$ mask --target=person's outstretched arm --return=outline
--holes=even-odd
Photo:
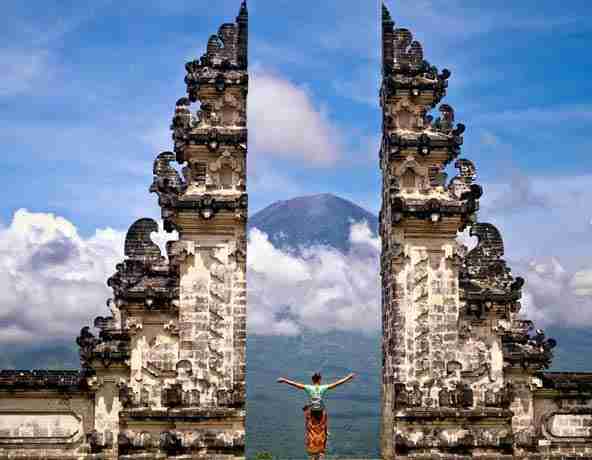
[[[354,373],[352,373],[347,376],[335,382],[328,385],[328,389],[332,389],[349,381],[354,378],[356,374]]]
[[[285,378],[278,378],[277,381],[279,383],[285,383],[291,386],[295,387],[299,389],[304,389],[304,384],[299,383],[297,382],[291,381]]]

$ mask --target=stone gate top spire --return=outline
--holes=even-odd
[[[220,26],[217,33],[210,36],[205,54],[201,56],[200,60],[196,60],[187,64],[187,71],[190,66],[193,74],[199,71],[205,72],[212,69],[223,70],[246,70],[248,62],[247,58],[248,50],[248,12],[246,0],[243,0],[237,17],[235,23],[225,23]]]
[[[392,22],[392,19],[389,11],[384,2],[382,2],[382,19],[383,23],[388,22]]]
[[[451,74],[449,70],[444,68],[440,74],[437,68],[424,59],[424,52],[421,43],[414,39],[411,31],[404,28],[395,28],[395,24],[386,5],[382,3],[382,22],[383,76],[388,87],[392,91],[399,89],[411,91],[414,96],[423,91],[423,95],[432,94],[432,99],[425,101],[432,107],[439,103],[446,93],[447,81]]]

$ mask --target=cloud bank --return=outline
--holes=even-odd
[[[333,329],[349,331],[376,332],[380,327],[380,298],[379,271],[380,241],[372,235],[367,223],[353,223],[350,233],[351,250],[345,254],[326,246],[314,246],[302,249],[302,256],[297,256],[274,247],[266,234],[256,229],[251,230],[249,240],[249,261],[248,265],[249,299],[248,325],[250,333],[276,335],[296,335],[306,328],[320,333]]]
[[[105,302],[112,293],[105,283],[122,257],[125,233],[108,228],[96,230],[90,237],[82,237],[74,224],[61,217],[46,213],[36,213],[21,209],[15,213],[9,225],[0,227],[0,345],[25,345],[75,337],[82,326],[91,324],[94,317],[109,314]],[[365,222],[352,223],[349,236],[351,248],[346,254],[327,246],[304,247],[298,255],[275,247],[266,234],[256,229],[250,231],[248,245],[249,256],[248,261],[249,300],[248,329],[250,334],[271,335],[296,335],[306,330],[321,332],[336,330],[375,333],[380,331],[380,277],[379,270],[380,240],[374,236]],[[570,327],[592,326],[592,266],[568,269],[559,258],[545,257],[509,263],[514,273],[526,278],[523,300],[523,313],[539,326],[562,325]],[[153,239],[162,247],[171,236],[163,232],[153,235]]]
[[[105,281],[114,271],[115,264],[122,256],[123,234],[111,229],[98,230],[89,238],[81,238],[75,226],[65,219],[52,214],[34,213],[21,209],[16,212],[9,227],[0,229],[0,343],[31,343],[72,336],[97,315],[106,313],[105,300],[110,295]]]
[[[73,223],[61,217],[46,213],[36,213],[21,209],[16,212],[10,225],[0,228],[0,344],[30,344],[76,336],[82,326],[89,325],[95,317],[109,314],[105,302],[112,294],[105,281],[114,273],[116,264],[122,260],[125,233],[108,228],[98,230],[88,238],[81,237]],[[379,286],[378,271],[379,243],[365,223],[352,224],[350,237],[352,248],[349,253],[343,254],[333,248],[320,246],[305,248],[299,257],[275,248],[265,234],[254,228],[250,233],[248,273],[249,281],[249,333],[296,335],[306,327],[319,332],[331,329],[374,331],[379,327]],[[152,236],[161,247],[171,236],[161,232]]]
[[[585,270],[572,273],[568,272],[556,258],[549,258],[544,260],[534,261],[516,268],[527,281],[523,290],[522,313],[537,324],[542,326],[559,325],[570,327],[584,327],[592,325],[592,270]]]
[[[249,96],[248,113],[252,139],[251,149],[257,153],[275,156],[282,159],[303,160],[315,166],[330,166],[340,157],[340,147],[338,141],[341,137],[336,126],[328,118],[327,114],[313,103],[313,98],[305,87],[296,85],[286,79],[265,71],[258,70],[252,73]]]

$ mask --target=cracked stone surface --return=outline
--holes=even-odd
[[[397,28],[386,6],[382,6],[383,78],[380,100],[383,111],[383,139],[379,153],[383,180],[382,208],[380,213],[383,339],[382,406],[381,448],[383,459],[560,458],[566,454],[589,458],[592,453],[591,420],[592,394],[586,389],[592,374],[546,374],[556,342],[520,315],[521,290],[525,280],[513,277],[504,260],[503,237],[494,225],[478,221],[479,200],[484,190],[476,183],[477,169],[472,161],[460,157],[465,125],[455,122],[454,108],[443,103],[451,73],[445,69],[441,71],[424,59],[424,49],[408,29]],[[470,252],[457,239],[457,232],[467,229],[479,242]],[[445,167],[453,161],[459,173],[449,181],[445,175]],[[436,118],[429,113],[437,106],[440,116]]]
[[[81,371],[0,371],[0,459],[131,459],[202,458],[222,460],[244,458],[245,439],[246,250],[246,225],[248,201],[246,191],[247,130],[246,126],[248,21],[247,5],[244,1],[235,22],[224,24],[208,41],[206,53],[198,60],[186,63],[187,96],[177,102],[172,124],[174,151],[159,153],[154,163],[154,179],[149,191],[157,195],[166,231],[178,231],[180,240],[168,242],[165,256],[151,238],[151,233],[158,231],[157,221],[141,218],[130,227],[125,240],[125,257],[107,283],[114,292],[108,303],[112,315],[94,319],[94,329],[83,327],[77,340],[80,349]]]
[[[245,403],[247,162],[248,14],[244,0],[235,22],[224,24],[209,39],[204,56],[186,64],[187,95],[177,100],[171,126],[174,151],[161,152],[155,159],[150,192],[157,194],[166,231],[178,231],[180,240],[168,242],[165,256],[149,236],[159,228],[153,219],[140,219],[129,228],[125,244],[125,258],[108,281],[114,296],[107,302],[112,315],[94,319],[94,329],[83,327],[77,340],[82,371],[0,371],[0,459],[20,459],[241,459],[245,451]],[[381,447],[383,459],[539,459],[592,458],[592,373],[547,373],[556,343],[519,314],[523,279],[513,277],[505,261],[502,235],[494,225],[478,221],[479,200],[483,192],[476,182],[477,170],[472,161],[460,157],[465,125],[456,122],[454,109],[443,101],[451,74],[426,62],[423,48],[408,29],[396,28],[388,10],[383,6],[383,83],[380,96],[383,113],[383,137],[380,153],[383,187],[380,217],[382,296],[382,418]],[[457,241],[457,232],[467,228],[479,241],[471,251]],[[453,161],[459,173],[449,181],[443,170]],[[438,118],[429,113],[438,106]]]

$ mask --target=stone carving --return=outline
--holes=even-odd
[[[206,181],[206,185],[218,189],[227,189],[233,187],[240,189],[244,186],[244,160],[234,156],[228,151],[224,151],[216,160],[210,163],[208,167],[209,171]],[[231,177],[225,177],[229,175]]]
[[[159,259],[161,256],[161,252],[159,248],[151,239],[151,233],[158,232],[158,225],[153,219],[140,219],[131,226],[127,233],[125,243],[125,255],[131,259],[144,261]]]
[[[210,38],[205,56],[187,64],[187,97],[177,100],[172,126],[175,152],[160,152],[154,163],[150,192],[157,194],[166,231],[179,230],[180,241],[167,242],[167,259],[150,237],[159,227],[153,219],[140,219],[131,226],[125,238],[125,260],[116,265],[116,273],[107,281],[114,293],[107,303],[111,316],[98,316],[94,321],[94,329],[83,327],[77,340],[83,371],[0,371],[0,399],[13,397],[16,391],[26,394],[21,400],[36,399],[53,408],[53,414],[34,414],[38,420],[54,420],[62,434],[51,439],[60,445],[51,451],[52,458],[65,457],[76,459],[99,456],[106,458],[196,456],[225,460],[244,458],[246,303],[246,221],[249,203],[246,192],[247,112],[247,49],[248,15],[245,1],[234,24],[223,24],[216,35]],[[42,441],[22,449],[1,433],[21,431],[16,419],[23,415],[0,414],[0,425],[9,424],[10,428],[0,427],[0,458],[46,458]],[[73,415],[56,414],[55,408],[67,404]],[[193,115],[191,103],[199,102],[199,111]],[[78,424],[76,433],[70,431],[73,419]],[[147,431],[137,430],[137,421],[147,427]],[[172,161],[183,167],[182,178]],[[32,420],[25,430],[36,430]],[[171,429],[182,425],[182,432]]]
[[[406,199],[399,197],[391,199],[391,213],[392,219],[395,224],[408,217],[412,217],[416,219],[431,221],[435,223],[439,222],[442,218],[453,215],[459,215],[464,219],[469,219],[471,215],[475,212],[478,206],[475,200],[469,200],[465,202],[461,202],[441,201],[435,197],[427,200],[419,199]]]
[[[117,271],[106,283],[114,290],[115,300],[111,303],[117,311],[128,304],[142,302],[148,310],[171,309],[173,300],[178,297],[178,281],[175,271],[161,254],[160,248],[151,239],[151,233],[159,231],[157,223],[151,219],[140,219],[130,227],[126,237],[125,248],[126,260],[115,267]],[[134,329],[136,331],[142,327],[135,318],[132,323],[128,323],[128,330]]]
[[[508,409],[510,407],[515,395],[514,386],[511,382],[507,382],[502,388],[497,391],[491,388],[487,389],[485,395],[485,405],[488,407],[500,407]]]
[[[416,71],[420,70],[423,64],[423,50],[421,45],[418,41],[413,41],[413,37],[410,31],[406,29],[394,29],[394,69],[408,69],[412,71]]]
[[[394,404],[395,410],[399,408],[414,407],[418,407],[421,405],[423,394],[418,383],[415,383],[411,389],[407,389],[404,384],[395,384],[395,395]]]
[[[192,201],[183,202],[179,202],[178,209],[185,209],[189,208],[198,210],[199,214],[203,219],[208,220],[214,217],[221,211],[225,211],[234,212],[238,219],[245,219],[246,215],[245,212],[248,206],[248,199],[246,193],[232,200],[222,199],[218,199],[213,196],[208,194],[204,194]]]
[[[177,100],[175,111],[171,125],[171,129],[173,133],[172,137],[174,141],[175,149],[181,149],[186,146],[189,140],[189,134],[191,130],[196,123],[195,119],[191,113],[190,108],[191,101],[186,96]]]
[[[7,411],[2,411],[0,414],[0,449],[3,444],[25,443],[38,444],[44,445],[47,448],[52,448],[52,445],[67,444],[71,444],[79,441],[83,434],[81,420],[74,414],[70,412],[57,412],[45,414]]]
[[[119,384],[119,390],[118,397],[119,395],[119,400],[123,408],[127,409],[138,406],[138,395],[124,382]]]
[[[476,182],[476,167],[469,159],[459,159],[454,163],[459,173],[447,184],[445,167],[459,156],[466,126],[456,122],[454,108],[445,102],[439,106],[440,115],[436,120],[428,112],[440,104],[446,93],[450,71],[440,72],[424,59],[424,50],[407,29],[396,27],[387,8],[382,6],[383,81],[380,97],[384,123],[379,164],[383,174],[383,204],[380,214],[383,337],[382,346],[383,375],[382,458],[467,458],[475,456],[500,459],[535,458],[542,452],[550,458],[559,458],[564,451],[558,437],[553,437],[554,450],[545,450],[534,427],[540,426],[542,401],[559,406],[568,400],[541,371],[549,366],[555,341],[519,317],[521,292],[525,280],[512,276],[504,260],[504,248],[500,233],[493,225],[479,222],[476,215],[483,190]],[[457,233],[466,228],[479,240],[471,252],[457,242]],[[567,417],[558,423],[563,426],[577,419]],[[529,384],[531,380],[541,382],[537,387]],[[566,380],[572,382],[577,378],[571,374]]]
[[[187,63],[186,68],[187,74],[185,78],[188,88],[189,99],[194,102],[198,100],[200,87],[205,84],[212,84],[218,92],[223,92],[230,82],[235,83],[237,77],[241,78],[241,71],[245,72],[248,64],[247,52],[248,44],[248,16],[246,2],[243,2],[235,24],[223,24],[216,35],[211,35],[207,48],[207,52],[198,60]],[[240,85],[245,81],[239,80]]]
[[[439,403],[440,407],[466,408],[470,408],[473,406],[474,402],[473,390],[466,384],[458,382],[454,388],[450,390],[446,388],[441,389],[439,393]]]
[[[179,198],[180,194],[185,191],[186,185],[182,180],[178,172],[170,165],[176,158],[175,154],[171,152],[162,152],[155,160],[153,169],[154,179],[149,191],[157,194],[159,198],[158,203],[162,211],[162,217],[165,223],[165,230],[172,231],[171,222],[171,217],[174,216],[174,208]]]
[[[86,437],[90,448],[90,453],[95,454],[100,453],[104,448],[109,447],[106,437],[103,433],[100,433],[96,430],[92,430],[91,432],[87,433]]]
[[[466,452],[476,448],[496,448],[499,452],[497,458],[506,458],[512,447],[513,438],[509,428],[488,429],[480,427],[470,427],[457,429],[437,428],[426,426],[418,433],[399,432],[395,436],[397,454],[406,456],[415,451],[439,449],[452,455],[444,458],[458,458],[452,453],[459,452]]]
[[[246,185],[248,62],[248,14],[245,0],[234,23],[223,24],[209,40],[204,56],[186,64],[187,97],[177,100],[172,124],[174,152],[162,152],[155,160],[150,191],[157,194],[166,231],[179,231],[180,241],[167,243],[168,261],[150,237],[159,227],[152,219],[140,219],[131,226],[125,241],[125,258],[108,281],[114,296],[107,302],[112,315],[94,319],[95,333],[85,326],[76,341],[80,349],[82,371],[0,371],[0,407],[18,407],[23,401],[41,406],[39,412],[4,410],[0,414],[0,458],[198,458],[235,459],[245,457],[246,223],[248,204]],[[592,449],[592,374],[542,372],[550,365],[556,343],[530,322],[519,317],[522,279],[512,277],[504,259],[503,240],[497,228],[476,219],[482,188],[475,183],[476,166],[468,159],[454,163],[459,172],[447,185],[446,166],[459,156],[466,126],[456,122],[453,107],[441,103],[437,120],[430,113],[445,97],[451,72],[437,69],[424,58],[424,49],[408,29],[397,27],[383,5],[383,83],[380,96],[384,122],[380,158],[383,175],[383,206],[380,216],[383,323],[382,357],[383,371],[382,457],[386,460],[410,458],[557,459],[569,456],[587,459]],[[457,232],[469,227],[479,244],[468,254],[456,240]],[[182,178],[171,162],[175,161],[183,168]]]
[[[389,135],[385,134],[381,156],[382,161],[387,160],[389,164],[391,160],[397,160],[405,157],[405,154],[413,152],[422,157],[429,157],[432,152],[437,150],[444,149],[448,152],[448,157],[446,161],[443,165],[438,167],[439,172],[442,168],[460,154],[460,147],[463,143],[462,133],[464,129],[454,130],[447,134],[440,133],[436,136],[433,131],[426,131],[423,133],[416,133],[411,137],[407,131],[404,137],[402,132],[395,132]]]
[[[385,78],[384,85],[385,95],[389,96],[399,91],[404,91],[412,97],[423,95],[425,91],[435,91],[436,98],[432,105],[433,107],[444,96],[447,85],[447,80],[451,74],[449,70],[445,69],[439,74],[438,69],[424,59],[422,45],[413,39],[411,32],[407,29],[394,27],[394,23],[387,9],[383,6],[382,24],[383,28],[383,74]]]
[[[80,348],[79,352],[81,361],[81,367],[84,369],[90,369],[94,350],[95,348],[100,342],[90,331],[90,327],[83,327],[80,332],[80,334],[76,341],[77,344]]]
[[[179,334],[179,330],[178,323],[173,321],[170,321],[163,326],[164,330],[168,332],[171,335],[177,335]]]
[[[557,438],[569,438],[571,442],[588,442],[592,436],[592,409],[588,408],[583,409],[582,408],[569,412],[555,412],[546,416],[544,426],[547,437],[552,439]]]
[[[180,436],[173,432],[169,431],[166,431],[161,434],[160,441],[160,447],[166,454],[170,456],[179,455],[183,449],[182,440]]]
[[[510,275],[510,270],[503,259],[504,251],[503,241],[499,232],[495,226],[485,223],[476,223],[471,226],[470,234],[478,238],[477,246],[466,255],[464,264],[461,273],[461,281],[465,287],[467,298],[473,301],[517,301],[521,296],[521,288],[524,283],[523,279],[519,277],[515,279]]]
[[[482,196],[483,190],[479,185],[473,183],[476,177],[476,169],[474,165],[470,160],[460,159],[455,162],[455,166],[459,171],[459,175],[453,178],[449,184],[448,188],[454,198],[461,201],[468,200],[477,200]]]
[[[0,370],[0,390],[4,388],[19,389],[59,389],[63,391],[79,388],[83,383],[84,379],[79,371],[34,370],[30,371],[18,370],[3,370]]]
[[[182,406],[183,402],[183,392],[181,384],[174,384],[167,388],[162,389],[162,406],[172,408]]]
[[[412,192],[417,191],[425,191],[428,187],[428,169],[424,166],[423,166],[412,157],[408,157],[406,161],[396,168],[394,175],[398,180],[399,186],[398,188],[403,190]]]
[[[514,320],[510,330],[506,330],[502,337],[502,341],[504,353],[504,358],[508,365],[525,368],[544,369],[549,367],[553,356],[552,350],[556,345],[556,341],[551,338],[546,338],[545,334],[542,329],[537,329],[534,335],[530,334],[534,327],[532,322],[523,320]]]

